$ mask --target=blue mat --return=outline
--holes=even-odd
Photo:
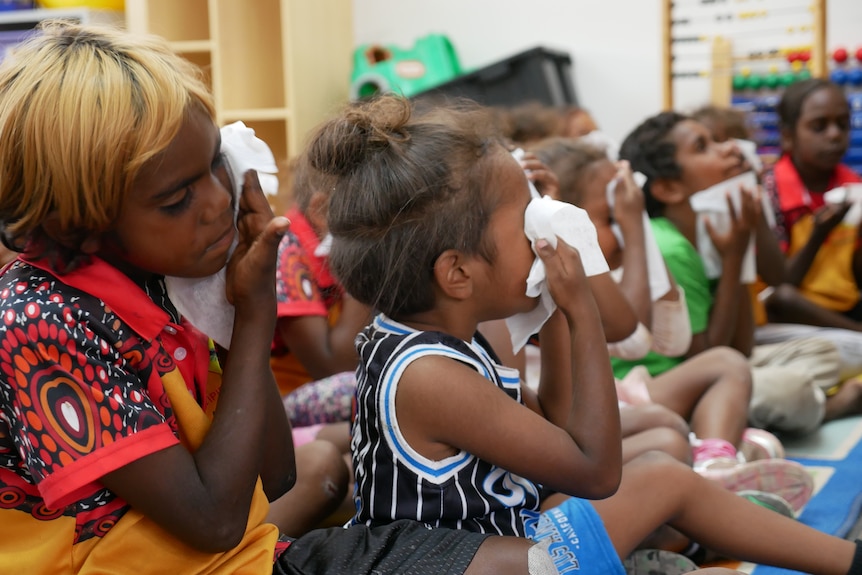
[[[817,432],[804,438],[784,441],[788,457],[809,467],[815,479],[816,493],[799,515],[800,521],[819,530],[845,538],[855,525],[862,509],[862,430],[862,416],[830,422]],[[771,567],[751,565],[753,575],[785,575],[799,572]]]

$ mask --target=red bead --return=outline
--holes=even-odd
[[[838,63],[845,63],[848,57],[848,52],[844,47],[835,49],[832,56],[834,61]]]

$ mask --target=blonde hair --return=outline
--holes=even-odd
[[[142,165],[169,146],[191,107],[198,106],[214,118],[214,106],[206,86],[201,82],[199,70],[172,52],[165,42],[154,37],[136,36],[117,30],[49,21],[31,38],[12,50],[0,65],[0,221],[3,243],[21,252],[32,239],[46,242],[42,249],[50,251],[54,238],[47,238],[41,224],[50,213],[55,217],[62,246],[53,247],[70,251],[73,258],[87,234],[109,230]]]

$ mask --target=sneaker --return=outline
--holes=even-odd
[[[740,496],[756,504],[792,519],[795,519],[795,514],[793,508],[785,499],[778,495],[761,491],[753,490],[744,490],[736,493]]]
[[[740,463],[736,459],[726,458],[718,458],[697,464],[694,468],[701,475],[719,483],[732,492],[754,490],[778,495],[789,503],[794,512],[798,512],[812,496],[814,484],[813,479],[802,464],[784,459],[766,459]]]
[[[692,572],[698,569],[696,564],[683,555],[664,550],[642,549],[634,552],[622,562],[628,575],[680,575]]]
[[[743,434],[739,452],[745,461],[753,461],[763,459],[781,459],[785,458],[785,450],[780,440],[774,435],[766,430],[755,428],[746,428]]]

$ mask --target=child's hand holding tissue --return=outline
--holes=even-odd
[[[689,203],[696,216],[695,244],[702,259],[707,277],[714,279],[726,274],[725,263],[739,267],[738,276],[742,284],[750,284],[755,281],[757,273],[755,257],[755,235],[764,210],[765,199],[759,192],[756,177],[753,172],[747,172],[718,183],[689,197]]]
[[[230,347],[235,314],[234,303],[245,296],[245,291],[257,287],[251,285],[257,275],[243,275],[266,263],[257,260],[261,247],[252,230],[263,229],[264,219],[272,219],[272,213],[264,195],[274,195],[278,191],[277,168],[273,155],[267,144],[255,136],[254,131],[239,121],[221,128],[221,149],[225,164],[220,177],[224,186],[233,193],[237,232],[233,239],[233,251],[241,250],[239,254],[234,253],[226,267],[213,275],[201,278],[165,277],[169,297],[181,314],[196,327],[226,349]],[[271,225],[286,229],[286,219],[277,217]],[[232,283],[226,284],[227,268],[232,268]],[[279,241],[277,235],[266,235],[265,241]],[[252,191],[252,198],[244,198],[248,191]]]

